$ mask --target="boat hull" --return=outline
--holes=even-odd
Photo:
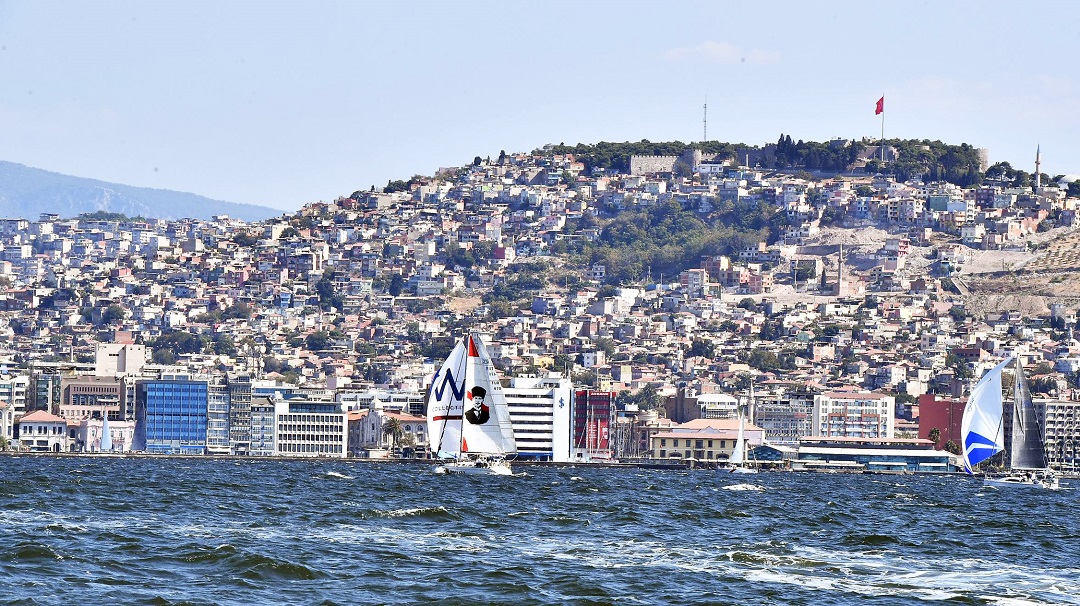
[[[1009,476],[992,478],[984,478],[983,485],[988,487],[1003,488],[1040,489],[1056,490],[1061,487],[1057,478],[1047,478],[1016,475]]]
[[[492,461],[455,461],[439,464],[434,469],[435,474],[459,474],[482,475],[496,475],[511,476],[513,473],[509,461],[501,460],[496,460]]]
[[[758,473],[757,469],[745,467],[728,467],[721,470],[728,473],[737,474],[754,474]]]

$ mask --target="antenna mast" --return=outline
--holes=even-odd
[[[703,143],[708,141],[707,134],[707,93],[705,97],[705,102],[703,106]]]

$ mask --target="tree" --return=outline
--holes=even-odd
[[[388,448],[392,454],[397,444],[404,434],[404,430],[401,421],[394,417],[382,417],[382,430],[383,434],[388,440]]]
[[[952,440],[948,440],[944,446],[944,450],[953,454],[961,454],[961,448],[957,443]]]
[[[934,443],[935,447],[937,447],[941,437],[941,433],[939,428],[935,427],[930,430],[928,434],[928,438]]]
[[[404,279],[400,273],[395,273],[391,275],[388,287],[388,293],[392,296],[399,296],[403,290],[405,282]]]
[[[409,186],[407,182],[400,180],[388,180],[387,186],[383,188],[383,193],[392,193],[408,191],[409,190]]]
[[[102,320],[103,324],[111,324],[117,322],[122,321],[124,317],[124,312],[123,308],[115,304],[113,304],[108,306],[102,315]]]
[[[331,343],[329,335],[326,331],[318,331],[308,335],[304,340],[305,348],[310,351],[319,351],[328,349],[330,347]]]
[[[950,353],[946,355],[945,365],[954,370],[956,377],[960,379],[968,379],[974,377],[974,373],[969,364],[960,358],[954,353]]]
[[[234,343],[232,336],[228,334],[221,334],[214,340],[213,349],[215,354],[233,357],[237,355],[237,349]]]
[[[715,344],[711,341],[700,339],[694,339],[688,352],[690,356],[698,356],[711,359],[715,357]]]

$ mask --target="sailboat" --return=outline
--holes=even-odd
[[[724,469],[730,473],[745,474],[750,474],[757,473],[757,469],[746,466],[747,450],[747,446],[744,433],[745,419],[740,406],[738,412],[738,418],[739,422],[736,440],[728,465]],[[750,390],[750,402],[752,407],[754,399],[754,389],[753,382],[751,379]]]
[[[972,475],[975,466],[1000,452],[1006,452],[1007,476],[985,476],[984,485],[997,487],[1014,486],[1051,489],[1059,489],[1059,480],[1047,466],[1042,430],[1035,413],[1019,359],[1010,357],[994,367],[982,377],[973,389],[966,404],[961,425],[961,433],[965,471]],[[1002,389],[1002,371],[1014,361],[1014,404],[1011,418],[1012,424],[1010,440],[1006,445],[1004,431],[1004,412]]]
[[[739,423],[736,441],[733,451],[729,459],[729,465],[725,468],[729,473],[744,474],[750,474],[757,473],[757,469],[746,466],[746,443],[744,433],[745,418],[740,414],[739,419]]]
[[[481,339],[475,335],[469,335],[457,344],[433,379],[427,402],[427,420],[431,451],[439,461],[435,473],[458,473],[512,475],[510,460],[517,451],[507,404],[493,364]]]

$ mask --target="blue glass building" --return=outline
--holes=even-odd
[[[205,454],[207,445],[208,405],[208,383],[204,381],[176,380],[140,380],[136,384],[136,425],[135,447],[150,453],[169,454]]]

